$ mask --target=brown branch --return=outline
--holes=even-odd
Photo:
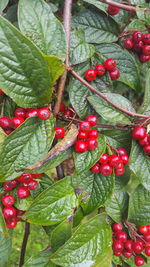
[[[77,73],[71,68],[68,68],[68,71],[77,79],[91,91],[99,96],[103,99],[108,103],[125,114],[132,117],[145,118],[150,118],[150,116],[147,115],[134,113],[127,110],[115,104],[103,93],[102,93],[99,91],[94,87],[90,84]]]
[[[109,0],[97,0],[99,1],[107,4],[112,6],[117,7],[121,9],[125,9],[124,10],[136,12],[136,7],[129,5],[124,4],[117,2],[116,2]]]
[[[21,250],[20,258],[19,267],[22,267],[24,263],[25,256],[27,243],[30,232],[30,224],[27,222],[25,222],[25,228],[23,240]]]
[[[74,0],[65,0],[64,7],[63,18],[63,22],[66,35],[66,58],[65,62],[67,67],[69,67],[70,46],[70,42],[71,28],[71,19],[72,1]],[[57,115],[59,113],[60,105],[61,104],[64,90],[67,77],[67,73],[68,73],[67,69],[66,69],[60,79],[58,86],[57,99],[54,109],[54,115]]]

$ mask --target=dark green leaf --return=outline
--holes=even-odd
[[[145,24],[150,25],[150,9],[148,8],[138,8],[137,6],[136,12],[139,19],[145,22]]]
[[[72,221],[66,220],[60,224],[52,231],[51,235],[51,239],[50,239],[53,252],[54,252],[61,246],[71,237],[72,233]]]
[[[85,2],[93,5],[99,9],[105,12],[106,12],[106,4],[99,2],[95,0],[82,0]]]
[[[106,120],[111,122],[127,124],[131,124],[131,118],[127,115],[123,113],[114,107],[98,96],[96,95],[88,97],[88,100],[93,107],[99,115],[100,115]],[[108,98],[110,100],[115,104],[131,112],[135,112],[135,111],[131,104],[129,100],[118,94],[108,93],[106,94],[105,94]]]
[[[98,146],[95,150],[87,150],[86,152],[82,153],[77,153],[75,152],[73,153],[75,165],[75,170],[76,174],[79,174],[90,169],[99,159],[101,155],[105,152],[106,146],[105,140],[104,140],[103,136],[100,136],[97,140],[99,145]]]
[[[92,57],[95,51],[95,49],[94,45],[86,43],[82,43],[80,44],[72,50],[71,57],[71,63],[75,65],[76,64],[78,64],[84,62],[88,59]]]
[[[143,148],[138,145],[134,140],[133,142],[130,157],[130,162],[129,166],[131,170],[136,176],[139,181],[140,182],[141,182],[146,189],[150,191],[150,157],[144,154],[143,152]]]
[[[8,96],[5,100],[4,107],[4,116],[6,116],[10,118],[14,117],[14,114],[15,110],[17,107],[16,103],[10,98]]]
[[[147,72],[146,79],[145,91],[143,103],[141,107],[140,108],[140,112],[143,113],[150,115],[150,70]]]
[[[53,254],[50,258],[53,262],[61,266],[66,267],[82,267],[84,266],[89,267],[94,266],[97,264],[104,263],[104,257],[106,260],[106,256],[111,248],[111,231],[110,226],[106,223],[104,215],[97,215],[89,221],[79,227],[70,239],[57,251]],[[104,266],[103,264],[100,266]]]
[[[105,43],[111,43],[117,41],[118,37],[117,38],[118,32],[118,26],[116,22],[111,18],[109,17],[104,13],[99,11],[95,12],[93,11],[88,10],[81,12],[81,13],[73,18],[73,27],[76,28],[80,28],[84,30],[85,36],[85,41],[89,43],[98,43],[96,44]]]
[[[56,265],[49,261],[49,258],[52,253],[51,250],[47,250],[40,252],[35,256],[28,259],[23,266],[24,267],[55,267]]]
[[[106,202],[105,207],[106,205],[106,211],[107,213],[114,221],[118,222],[122,221],[125,217],[128,205],[128,195],[124,187],[124,186],[120,180],[119,178],[118,180],[116,180],[114,193],[113,194],[110,199]]]
[[[81,221],[82,220],[84,216],[82,208],[79,206],[77,210],[74,212],[73,221],[73,227],[74,227],[78,226]]]
[[[1,14],[3,10],[4,10],[7,5],[9,1],[10,0],[1,0],[0,3],[0,14]]]
[[[49,68],[52,78],[52,82],[54,83],[63,73],[65,69],[65,66],[63,65],[61,60],[55,56],[45,56],[45,58],[48,64]]]
[[[77,202],[75,194],[71,185],[69,177],[61,180],[42,192],[34,201],[30,207],[26,214],[26,217],[28,221],[34,224],[47,225],[52,225],[61,222],[67,218],[67,217],[72,215],[73,211],[73,208],[75,208],[77,204]]]
[[[28,198],[20,199],[17,197],[16,198],[14,206],[18,209],[21,210],[26,211],[29,207],[33,201],[32,197],[30,196],[26,197]]]
[[[0,210],[0,234],[2,234],[6,236],[4,237],[9,237],[8,229],[7,229],[4,217],[2,211],[1,207]]]
[[[8,262],[8,259],[10,255],[11,247],[12,244],[11,239],[5,236],[1,233],[0,234],[0,265],[1,267],[5,267],[7,262]]]
[[[0,128],[0,152],[2,150],[3,144],[7,136],[1,127]]]
[[[83,209],[85,213],[89,213],[96,209],[105,204],[106,200],[110,198],[113,192],[114,184],[114,179],[113,175],[108,176],[104,176],[100,174],[94,174],[90,171],[83,173],[79,175],[73,175],[72,178],[72,183],[75,189],[75,191],[78,196],[80,200],[80,204]]]
[[[142,31],[146,31],[146,27],[143,21],[142,21],[138,19],[133,19],[130,24],[127,25],[126,30],[128,29],[131,30],[137,30],[137,29]]]
[[[18,176],[19,176],[21,172],[17,172],[35,162],[39,159],[43,157],[48,151],[50,147],[54,137],[54,118],[52,117],[48,120],[44,121],[34,117],[27,120],[10,135],[6,139],[3,144],[3,150],[0,156],[0,180],[4,182],[4,181],[13,179]]]
[[[121,48],[119,45],[115,44],[100,44],[102,45],[97,45],[96,48],[97,52],[98,52],[106,58],[114,58],[117,62],[117,67],[120,71],[121,74],[119,80],[126,84],[132,88],[138,90],[140,89],[140,81],[139,76],[140,78],[140,72],[139,67],[134,57],[126,50]]]
[[[0,88],[3,88],[3,91],[13,99],[19,106],[26,107],[36,107],[48,103],[52,92],[50,88],[52,82],[47,63],[39,49],[6,20],[2,17],[0,17],[0,47],[3,47],[0,51],[0,62],[1,66],[0,71]]]
[[[21,31],[27,35],[42,51],[45,54],[51,56],[56,56],[63,60],[65,59],[66,53],[66,47],[65,34],[62,26],[60,22],[54,15],[51,10],[50,6],[47,4],[42,0],[22,0],[20,1],[19,2],[19,24]]]
[[[150,209],[149,211],[150,203],[150,191],[148,191],[141,185],[139,185],[131,195],[129,201],[129,207],[128,220],[135,223],[137,226],[150,224],[149,223],[150,221]]]

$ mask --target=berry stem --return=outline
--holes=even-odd
[[[66,44],[67,48],[66,53],[66,58],[65,62],[67,67],[69,67],[70,63],[69,61],[70,51],[70,42],[71,24],[71,19],[72,1],[74,0],[65,0],[64,3],[63,20],[64,27],[66,34]],[[67,77],[68,70],[66,68],[60,79],[58,86],[57,99],[56,103],[55,104],[54,111],[54,115],[57,115],[59,113],[60,107],[60,103],[61,105],[64,90]]]
[[[125,9],[124,10],[136,12],[136,7],[129,5],[124,4],[117,2],[116,2],[109,0],[97,0],[99,1],[107,4],[112,6],[117,7],[121,9]]]
[[[99,96],[103,99],[108,103],[125,114],[127,114],[127,115],[132,117],[147,118],[147,119],[150,118],[150,116],[142,114],[133,113],[126,110],[115,104],[110,100],[108,98],[104,93],[102,93],[99,91],[94,87],[90,84],[77,73],[71,68],[69,66],[68,70],[71,74],[83,84],[91,91]]]
[[[30,232],[30,224],[27,222],[25,222],[25,228],[23,240],[21,250],[20,258],[19,267],[22,267],[24,263],[25,256],[27,243]]]

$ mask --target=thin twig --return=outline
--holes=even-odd
[[[121,9],[125,9],[124,10],[136,12],[136,7],[132,6],[133,5],[128,5],[117,2],[116,2],[109,0],[97,0],[99,1],[107,4],[112,6],[117,7]]]
[[[24,263],[25,256],[27,243],[30,232],[30,224],[27,222],[25,222],[25,228],[23,240],[21,250],[20,258],[19,267],[22,267]]]
[[[70,44],[71,26],[71,19],[72,1],[74,0],[65,0],[64,6],[63,19],[64,28],[66,33],[66,61],[65,59],[66,66],[69,67],[70,63],[69,64],[70,50]],[[64,90],[67,77],[67,75],[68,71],[66,67],[66,69],[60,79],[58,86],[57,99],[54,109],[54,115],[57,115],[59,113],[60,105],[61,104]]]
[[[99,96],[103,99],[108,103],[125,114],[132,117],[145,118],[150,118],[150,116],[147,115],[134,113],[127,110],[115,104],[103,93],[102,93],[99,91],[94,87],[90,84],[77,73],[71,68],[68,68],[68,71],[77,79],[91,91]]]

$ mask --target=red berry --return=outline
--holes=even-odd
[[[32,108],[28,109],[28,111],[26,113],[26,118],[34,117],[38,115],[38,109],[34,108]]]
[[[150,44],[150,34],[143,34],[142,40],[144,43],[145,44]]]
[[[4,187],[5,191],[10,191],[15,187],[17,187],[15,186],[19,183],[15,180],[11,180],[13,181],[6,182],[4,183]]]
[[[0,89],[0,95],[4,95],[4,93],[2,89]]]
[[[144,248],[145,244],[144,242],[141,238],[137,238],[136,241],[137,242],[141,244],[141,246],[143,246]]]
[[[130,38],[128,38],[124,40],[124,47],[129,50],[132,49],[134,44],[132,39]]]
[[[113,246],[112,246],[114,251],[118,251],[119,252],[123,251],[124,247],[124,244],[119,240],[114,240],[113,242]]]
[[[27,184],[31,182],[33,179],[33,175],[30,173],[24,173],[18,178],[20,179],[18,179],[20,183],[27,183]]]
[[[119,8],[114,6],[108,5],[107,11],[109,15],[113,16],[114,15],[118,14],[120,10]]]
[[[13,129],[6,129],[4,130],[7,135],[11,134],[13,131]]]
[[[108,162],[109,158],[109,156],[105,153],[103,154],[102,154],[99,160],[99,163],[103,164]]]
[[[88,138],[88,132],[79,131],[78,135],[78,139],[84,139]]]
[[[141,53],[142,50],[144,45],[142,41],[138,41],[140,42],[134,44],[133,48],[133,52],[134,51],[137,53]]]
[[[99,135],[97,130],[95,129],[91,129],[88,134],[89,137],[92,138],[96,138],[94,139],[98,138]]]
[[[95,150],[98,146],[98,141],[94,138],[88,138],[86,141],[88,151],[89,150]]]
[[[145,234],[144,236],[144,240],[147,242],[150,242],[150,234]]]
[[[104,66],[105,65],[99,64],[95,66],[95,68],[97,75],[101,76],[105,74],[106,70]]]
[[[146,256],[150,257],[150,246],[146,246],[145,251]]]
[[[132,249],[133,241],[132,240],[128,240],[126,241],[124,246],[127,251],[132,252],[134,250]]]
[[[129,258],[132,256],[132,252],[127,251],[123,251],[122,254],[124,257],[128,259]]]
[[[113,167],[117,168],[118,166],[121,162],[120,157],[116,155],[112,154],[114,155],[110,155],[109,158],[109,163],[111,167]]]
[[[127,241],[127,234],[125,232],[121,231],[117,232],[115,236],[117,240],[119,240],[124,243]]]
[[[3,212],[4,218],[8,219],[6,218],[11,218],[16,216],[16,209],[14,207],[10,206],[11,207],[5,207],[3,210]]]
[[[111,174],[112,172],[112,168],[109,164],[105,163],[107,164],[103,164],[100,169],[101,174],[105,176],[107,176]]]
[[[17,189],[17,194],[18,198],[22,199],[28,197],[30,194],[30,192],[27,187],[22,186]]]
[[[38,109],[37,113],[38,117],[42,120],[46,120],[50,118],[51,113],[49,109],[47,108],[42,108]]]
[[[146,135],[146,130],[142,127],[138,126],[134,128],[132,132],[132,135],[133,139],[138,140],[145,138],[147,134]]]
[[[111,80],[115,80],[119,79],[120,75],[120,71],[117,69],[116,69],[112,71],[109,71],[109,75],[111,79]]]
[[[22,117],[24,120],[26,117],[26,110],[23,108],[18,108],[15,110],[15,114],[14,112],[15,117]]]
[[[8,207],[13,205],[15,201],[15,199],[13,195],[7,195],[2,198],[2,202],[4,206]]]
[[[11,128],[11,119],[7,117],[1,117],[0,120],[0,127],[5,128],[3,129]]]
[[[17,179],[10,181],[11,184],[14,189],[18,184],[18,183]]]
[[[60,112],[64,112],[66,108],[66,107],[62,102],[60,105],[60,109],[59,110]]]
[[[147,56],[143,54],[141,54],[140,57],[140,61],[142,62],[146,62],[150,60],[150,56]]]
[[[118,168],[114,170],[116,175],[119,176],[123,175],[125,172],[125,170],[123,166],[120,168]]]
[[[11,120],[11,124],[13,129],[15,129],[21,125],[24,121],[23,117],[13,117]]]
[[[112,58],[107,59],[104,63],[104,66],[107,70],[112,71],[116,69],[116,65],[117,65],[116,61]]]
[[[25,211],[17,209],[17,214],[16,215],[17,217],[21,217],[25,212]]]
[[[38,182],[34,180],[32,181],[28,184],[28,189],[33,190],[35,190],[37,188],[38,184]]]
[[[118,251],[114,251],[114,255],[118,257],[120,257],[122,253],[123,252]]]
[[[120,155],[120,159],[123,164],[128,164],[129,163],[129,159],[128,155]]]
[[[149,233],[150,235],[150,224],[148,224],[147,227],[147,233]]]
[[[115,232],[119,232],[122,231],[122,224],[120,223],[114,223],[112,226],[112,230]]]
[[[132,248],[134,252],[138,254],[142,252],[143,250],[143,245],[141,245],[141,243],[137,241],[133,243]]]
[[[135,43],[139,43],[137,42],[142,41],[143,35],[141,31],[134,31],[132,35],[133,40]]]
[[[81,140],[77,140],[75,143],[75,151],[78,153],[82,153],[86,151],[87,151],[87,145],[85,141]]]
[[[89,131],[90,129],[90,123],[87,121],[84,121],[80,122],[79,128],[80,126],[80,131]]]
[[[89,115],[85,118],[87,119],[85,120],[89,122],[91,127],[98,125],[97,124],[97,117],[94,115]]]
[[[12,229],[16,227],[17,225],[17,219],[14,217],[8,220],[6,220],[6,224],[7,228]]]
[[[67,109],[64,111],[64,115],[67,117],[73,117],[73,112],[71,110]]]
[[[124,155],[128,154],[127,150],[124,148],[119,148],[118,147],[117,152],[119,155]]]
[[[65,132],[64,128],[60,127],[55,127],[54,132],[55,130],[55,138],[60,139],[64,137],[65,136]]]
[[[150,54],[150,45],[144,45],[142,49],[142,53],[147,56],[149,56]]]
[[[150,144],[146,145],[143,147],[143,149],[144,153],[148,155],[150,155]]]
[[[134,257],[134,261],[136,266],[140,266],[144,265],[144,260],[140,255],[139,257],[138,255]]]
[[[95,80],[97,75],[96,70],[92,69],[88,69],[85,74],[85,76],[86,80],[91,81]]]
[[[147,135],[145,138],[139,140],[138,142],[140,146],[144,146],[149,144],[148,137]]]
[[[100,171],[100,165],[97,163],[93,166],[92,167],[90,170],[94,173],[99,173]]]
[[[32,175],[34,179],[39,178],[42,176],[42,173],[38,173],[36,174],[32,174]]]

